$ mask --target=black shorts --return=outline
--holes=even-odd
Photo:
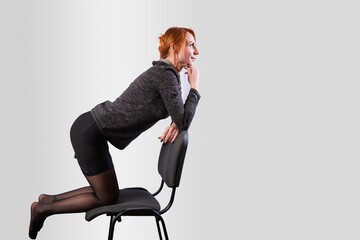
[[[76,119],[71,128],[70,133],[71,141],[73,148],[75,152],[75,158],[77,159],[83,174],[88,176],[95,175],[99,174],[105,171],[114,167],[111,156],[109,151],[109,147],[107,141],[101,132],[96,123],[90,111],[81,115]]]

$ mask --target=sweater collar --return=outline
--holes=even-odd
[[[178,73],[173,65],[169,60],[161,58],[162,59],[157,60],[159,61],[155,61],[152,63],[155,64],[156,62],[160,63],[159,62],[165,63],[168,67],[168,68],[172,69],[175,74],[177,77],[177,79],[180,86],[180,77],[179,73]]]
[[[173,68],[175,69],[174,65],[167,59],[162,58],[158,60],[162,62],[163,62],[169,65]]]

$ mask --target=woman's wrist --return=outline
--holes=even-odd
[[[192,88],[196,90],[198,90],[199,87],[198,84],[194,84],[190,85],[191,87]]]

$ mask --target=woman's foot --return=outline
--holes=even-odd
[[[37,235],[37,234],[40,230],[41,229],[46,218],[46,216],[41,212],[40,207],[41,204],[37,202],[34,202],[31,206],[31,218],[29,228],[29,237],[32,239],[36,239]]]
[[[41,203],[52,203],[56,201],[56,196],[54,195],[41,194],[38,199],[38,202]]]

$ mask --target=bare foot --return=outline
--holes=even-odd
[[[31,206],[31,218],[29,228],[29,237],[32,239],[36,239],[37,235],[37,234],[40,230],[41,229],[46,218],[47,217],[43,214],[41,212],[39,209],[40,203],[36,202],[34,202]]]
[[[56,201],[56,197],[52,195],[42,194],[41,194],[38,199],[39,203],[52,203]]]

